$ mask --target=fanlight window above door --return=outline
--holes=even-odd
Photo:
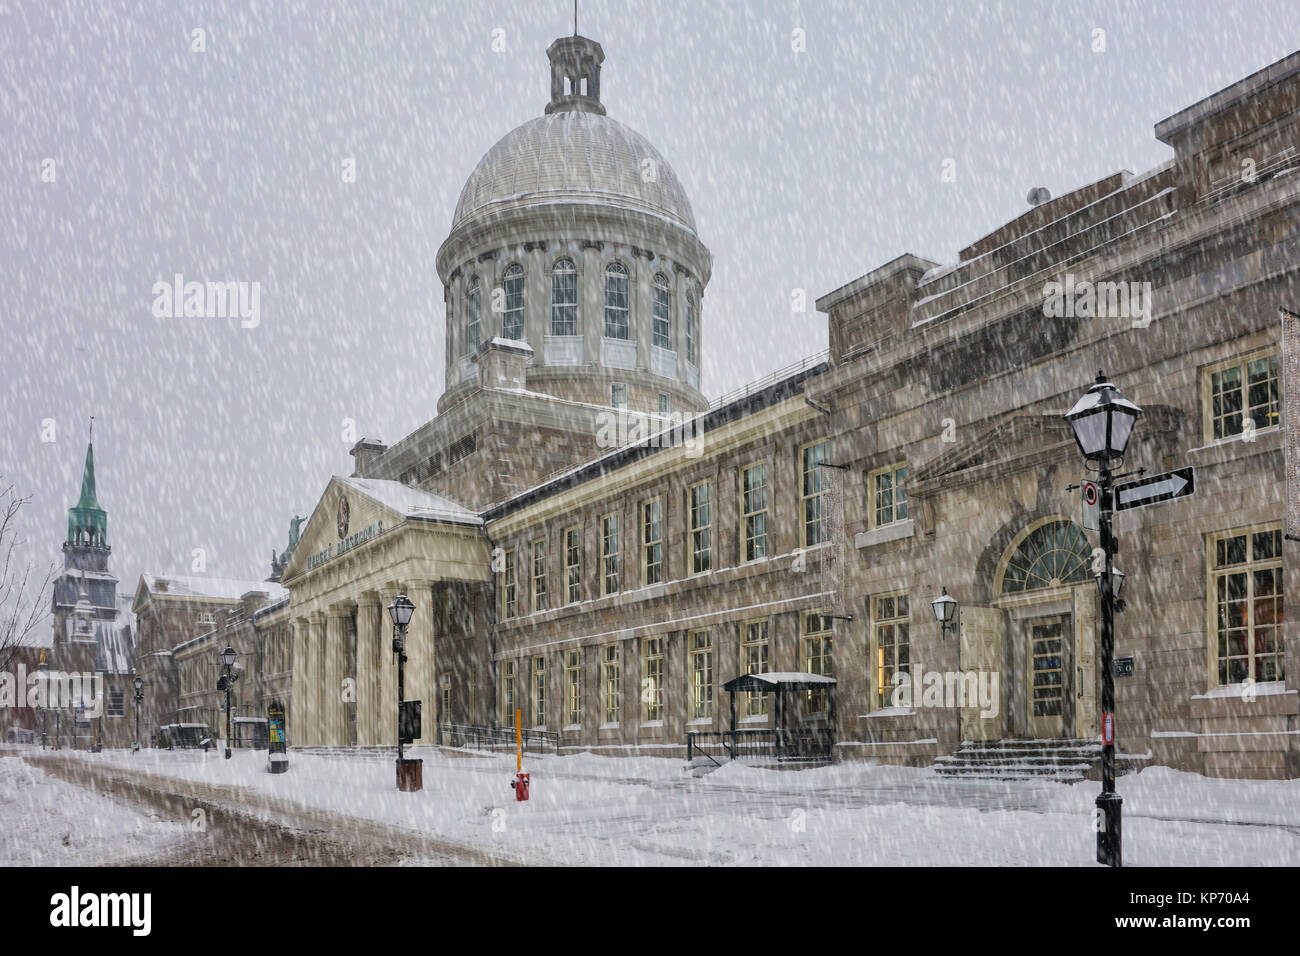
[[[1013,593],[1087,582],[1090,578],[1091,547],[1083,531],[1069,520],[1059,520],[1044,524],[1030,532],[1020,543],[1008,559],[1002,582],[1002,593]]]

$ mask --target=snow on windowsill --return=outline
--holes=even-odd
[[[912,537],[914,533],[914,519],[908,518],[855,535],[854,542],[856,548],[860,549],[888,542]]]
[[[607,722],[601,724],[598,729],[601,730],[614,730],[619,729],[619,722]]]
[[[652,721],[647,721],[641,722],[640,727],[643,728],[662,728],[665,723],[661,720],[656,720]]]
[[[870,718],[894,717],[907,716],[914,716],[916,712],[912,708],[903,706],[891,706],[874,711],[870,713],[857,715],[859,719]]]
[[[1214,688],[1203,694],[1192,695],[1191,699],[1207,699],[1240,698],[1248,687],[1257,696],[1268,696],[1298,693],[1295,689],[1288,690],[1283,681],[1273,681],[1257,683],[1253,685],[1237,684],[1222,685]]]
[[[582,728],[581,724],[568,724],[562,728],[564,732],[580,732]]]
[[[751,715],[740,718],[738,722],[742,724],[767,723],[769,718],[769,715]]]
[[[697,718],[687,721],[687,727],[700,726],[712,726],[712,718]]]

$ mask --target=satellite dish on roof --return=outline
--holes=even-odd
[[[1027,202],[1032,206],[1037,206],[1043,204],[1051,199],[1050,191],[1044,187],[1032,187],[1027,194]]]

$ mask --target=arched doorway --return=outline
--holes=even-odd
[[[1092,647],[1084,647],[1082,624],[1091,618],[1091,545],[1082,529],[1065,516],[1051,515],[1029,523],[1011,542],[1000,560],[995,586],[996,601],[1009,614],[1008,631],[1012,645],[1008,660],[1013,672],[1013,726],[1027,737],[1058,738],[1087,732],[1089,720],[1079,718],[1092,706]],[[1090,643],[1091,628],[1086,633]]]

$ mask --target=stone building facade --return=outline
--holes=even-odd
[[[545,119],[505,137],[471,178],[437,265],[448,289],[448,387],[437,418],[391,448],[359,442],[354,476],[330,481],[284,574],[294,646],[292,732],[300,744],[384,743],[396,702],[383,608],[404,587],[417,603],[407,674],[430,722],[508,726],[516,711],[572,749],[681,755],[686,732],[720,731],[731,719],[721,684],[746,672],[833,676],[834,695],[810,688],[790,697],[787,725],[835,735],[835,755],[928,766],[981,741],[1089,742],[1098,736],[1097,587],[1092,574],[1093,538],[1079,526],[1082,463],[1062,416],[1101,370],[1144,410],[1128,452],[1129,469],[1196,468],[1194,496],[1118,515],[1119,567],[1128,573],[1115,653],[1133,660],[1132,675],[1117,678],[1118,743],[1129,766],[1155,762],[1216,775],[1300,776],[1300,636],[1284,616],[1285,593],[1297,591],[1295,543],[1284,539],[1279,307],[1300,303],[1299,53],[1156,124],[1174,158],[1139,176],[1124,171],[1035,206],[942,264],[905,254],[817,300],[829,323],[830,351],[706,409],[687,361],[670,370],[655,353],[654,275],[672,274],[668,328],[685,337],[683,306],[702,295],[710,265],[673,178],[646,192],[630,173],[641,144],[608,154],[613,172],[544,133],[552,123],[599,116],[598,44],[551,48],[559,83]],[[547,336],[546,312],[567,322],[571,286],[538,284],[556,254],[571,254],[580,283],[581,364]],[[656,435],[680,408],[699,414],[675,440],[602,445],[601,426],[628,409]],[[508,328],[482,302],[511,267],[520,247],[524,301]],[[742,727],[772,727],[770,700],[746,693],[736,704]],[[929,605],[945,591],[960,603],[955,631],[940,630]],[[588,282],[616,261],[629,277],[612,288]],[[347,674],[356,674],[354,717],[336,694]],[[479,276],[480,310],[465,311],[473,276]],[[586,86],[569,87],[573,50]]]

